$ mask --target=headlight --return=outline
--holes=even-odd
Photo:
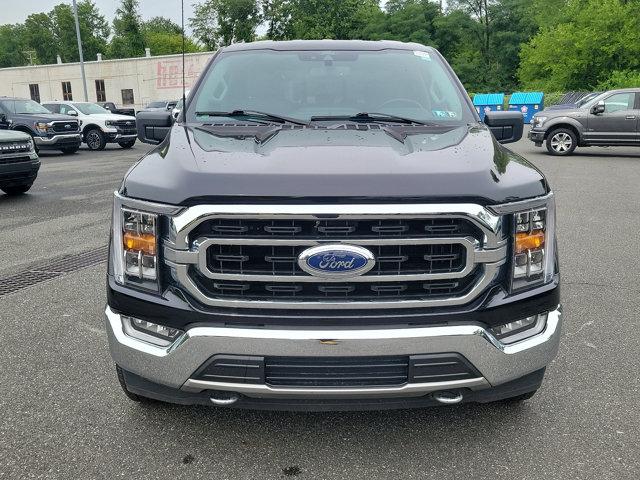
[[[46,135],[49,125],[49,124],[44,122],[36,122],[34,125],[35,129],[40,133],[45,133]]]
[[[541,127],[543,124],[547,119],[547,117],[543,116],[539,116],[541,117],[534,117],[533,120],[533,126],[536,127]]]
[[[106,126],[115,126],[115,122],[110,120],[106,120],[105,123]]]
[[[547,200],[546,205],[525,210],[513,214],[513,248],[512,271],[512,291],[546,283],[552,280],[554,272],[555,242],[555,201],[551,194]]]
[[[113,261],[115,278],[118,283],[155,291],[159,291],[158,276],[158,214],[124,207],[117,200],[114,204],[113,220]]]

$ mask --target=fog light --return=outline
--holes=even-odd
[[[540,314],[531,316],[491,328],[491,331],[498,340],[505,344],[510,344],[533,336],[543,331],[546,325],[547,313]]]
[[[123,329],[126,334],[137,339],[160,346],[167,346],[174,342],[178,337],[184,333],[182,330],[177,329],[165,326],[134,317],[122,316]]]

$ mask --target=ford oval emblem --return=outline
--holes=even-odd
[[[375,264],[375,259],[372,252],[365,248],[356,246],[337,244],[314,247],[305,250],[298,256],[298,264],[303,271],[315,276],[330,278],[341,278],[361,275],[372,269]]]

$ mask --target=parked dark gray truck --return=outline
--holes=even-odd
[[[140,112],[137,117],[139,139],[157,145],[129,170],[115,195],[107,283],[106,323],[110,348],[122,389],[131,400],[271,409],[374,409],[527,399],[540,387],[545,370],[558,351],[561,321],[554,196],[543,174],[523,158],[500,145],[522,137],[523,121],[520,112],[489,112],[483,125],[455,74],[436,50],[417,44],[353,41],[296,41],[237,44],[221,49],[203,70],[176,124],[168,112]]]
[[[0,97],[0,129],[7,129],[19,131],[29,134],[33,139],[36,150],[59,150],[66,154],[73,154],[79,150],[82,140],[80,129],[80,122],[72,116],[56,114],[51,112],[33,100],[7,97]]]
[[[529,139],[538,147],[544,144],[550,154],[560,156],[571,155],[577,147],[602,146],[640,146],[640,88],[608,91],[592,97],[588,101],[578,104],[573,108],[554,110],[546,109],[535,114],[532,121],[532,127],[528,135]]]

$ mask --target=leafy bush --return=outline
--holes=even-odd
[[[565,92],[548,92],[550,93],[545,93],[544,100],[544,104],[546,107],[558,104],[560,103],[560,101],[565,94]]]
[[[602,90],[607,90],[621,88],[631,88],[640,87],[640,70],[616,70],[611,73],[607,79],[601,82],[598,87]]]

